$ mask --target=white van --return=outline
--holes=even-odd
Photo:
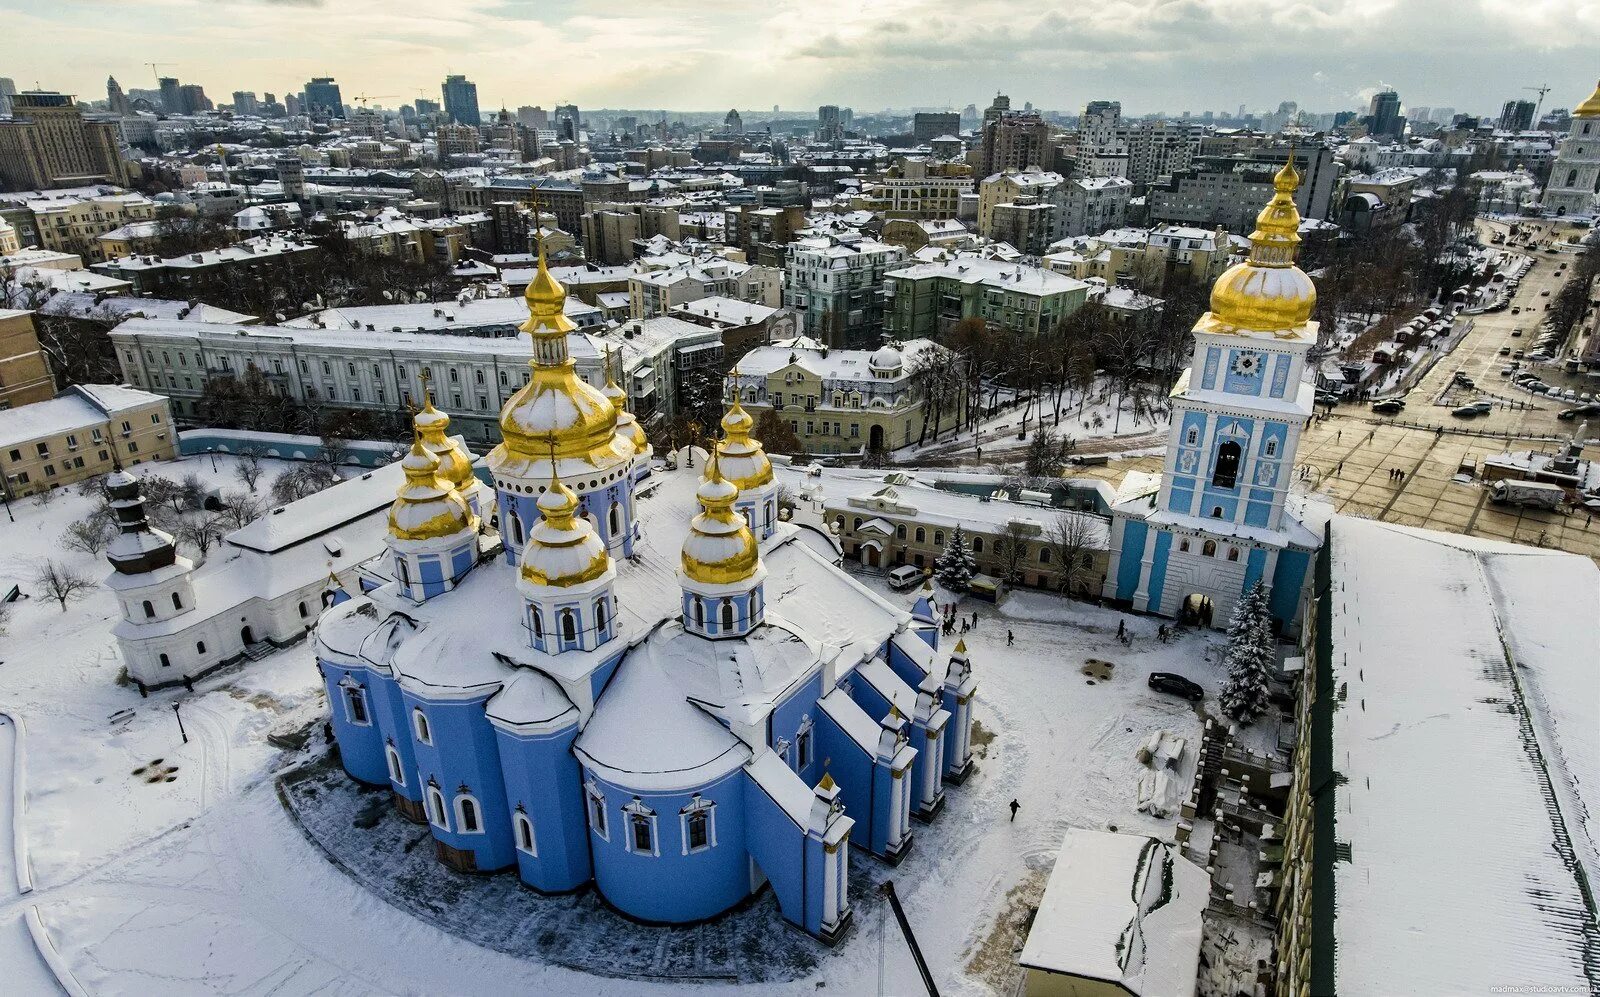
[[[891,570],[888,574],[888,582],[891,588],[897,590],[903,590],[908,589],[921,583],[924,577],[923,569],[910,565],[901,565]]]

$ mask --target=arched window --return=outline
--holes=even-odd
[[[414,708],[413,717],[414,733],[418,742],[427,745],[432,745],[430,726],[427,717],[420,708]]]
[[[603,598],[594,604],[595,626],[597,633],[604,633],[607,623],[607,609],[605,600]]]
[[[977,554],[982,553],[984,548],[983,542],[983,538],[975,536],[972,541],[972,553]]]
[[[905,524],[901,523],[896,525],[896,538],[902,541],[906,539],[907,532]]]
[[[919,543],[925,542],[926,538],[926,532],[924,528],[919,526],[915,531],[915,541]]]
[[[575,614],[570,610],[564,610],[562,613],[562,632],[563,640],[567,642],[576,642],[576,638],[577,626]]]
[[[761,604],[761,588],[754,589],[750,596],[750,616],[753,621],[759,615]]]
[[[443,796],[438,787],[430,784],[427,793],[429,817],[431,823],[444,830],[449,831],[448,817]]]
[[[180,610],[184,608],[181,600],[180,593],[174,591],[171,596],[174,608]]]
[[[169,656],[165,653],[159,653],[159,662],[162,667],[170,667],[170,661]]]
[[[142,605],[145,616],[147,619],[154,618],[155,614],[152,602],[148,600],[144,600]]]
[[[532,624],[535,637],[542,639],[544,636],[542,614],[538,606],[532,607]]]
[[[456,812],[458,829],[459,833],[481,833],[483,829],[481,824],[479,806],[474,797],[463,793],[456,798]]]
[[[703,600],[696,598],[693,601],[694,622],[697,628],[703,629],[705,624],[705,610]]]
[[[1575,187],[1577,183],[1578,170],[1574,169],[1569,171],[1569,174],[1565,186],[1569,188]]]
[[[773,524],[774,516],[774,503],[769,501],[764,504],[764,529],[770,530]]]
[[[1179,545],[1179,552],[1188,552],[1190,549],[1190,541],[1186,538],[1180,540]]]
[[[1227,488],[1235,488],[1242,452],[1239,443],[1230,440],[1221,444],[1218,448],[1214,464],[1212,484],[1218,487]]]
[[[608,516],[609,522],[609,530],[610,536],[614,537],[620,535],[622,530],[621,521],[621,511],[620,504],[614,501],[611,505]]]
[[[515,545],[519,547],[523,545],[525,541],[525,537],[522,523],[519,515],[513,510],[509,517],[511,521],[512,533]]]
[[[532,856],[537,858],[537,851],[532,822],[520,808],[514,815],[517,849]]]
[[[1039,555],[1039,563],[1043,565],[1051,564],[1051,550],[1047,545],[1041,548]]]
[[[400,756],[394,745],[387,745],[386,750],[390,780],[403,787],[405,783],[404,775]]]
[[[1214,506],[1211,512],[1211,518],[1220,519],[1224,518],[1223,510],[1221,506]]]
[[[721,606],[721,627],[725,630],[734,627],[735,608],[731,599],[723,598]]]
[[[1217,545],[1215,541],[1209,539],[1204,542],[1202,550],[1202,554],[1207,557],[1215,556]]]
[[[1236,562],[1239,560],[1240,552],[1238,548],[1234,547],[1230,547],[1227,554],[1227,560],[1231,562]]]
[[[934,542],[936,546],[944,547],[945,542],[945,534],[941,529],[934,532]]]
[[[402,585],[409,587],[410,583],[408,561],[401,555],[397,555],[396,560],[397,574]]]
[[[206,644],[202,641],[198,641],[196,644],[196,654],[206,654]]]
[[[609,840],[605,798],[596,785],[590,783],[587,787],[589,817],[591,826],[597,835],[603,839]]]
[[[855,517],[853,521],[853,526],[851,527],[855,530],[860,530],[862,523],[862,517]]]

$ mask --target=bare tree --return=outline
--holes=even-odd
[[[108,521],[92,513],[89,517],[69,524],[61,538],[62,545],[66,548],[83,552],[96,557],[105,549],[117,531]]]
[[[1069,436],[1060,435],[1052,428],[1038,429],[1029,444],[1025,458],[1024,475],[1030,479],[1050,479],[1059,477],[1075,445],[1074,440]]]
[[[1014,519],[1008,521],[996,539],[996,553],[1003,568],[1003,579],[1010,584],[1020,583],[1022,575],[1021,564],[1027,552],[1028,535],[1025,526],[1019,521]]]
[[[223,531],[223,518],[218,513],[200,512],[184,518],[174,532],[175,539],[192,547],[203,561],[209,553],[210,549],[220,541]]]
[[[57,601],[65,613],[69,601],[74,601],[83,597],[97,584],[87,575],[77,570],[56,562],[47,560],[39,565],[33,580],[44,593]]]
[[[271,492],[273,501],[278,504],[286,504],[319,492],[338,481],[337,475],[333,474],[329,466],[321,463],[305,463],[283,472],[273,481]]]
[[[240,529],[261,516],[265,510],[265,503],[250,492],[236,492],[223,495],[220,517],[228,529]]]
[[[1092,580],[1091,575],[1095,546],[1102,528],[1092,516],[1061,510],[1049,528],[1048,539],[1054,558],[1059,565],[1057,583],[1061,590],[1069,595],[1086,595],[1085,583]]]
[[[234,476],[245,488],[249,492],[253,493],[260,478],[264,472],[260,454],[253,448],[245,448],[239,453],[234,470]]]

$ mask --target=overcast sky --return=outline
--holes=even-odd
[[[864,112],[891,107],[985,105],[997,89],[1042,108],[1076,111],[1089,98],[1121,99],[1127,112],[1270,108],[1289,98],[1314,111],[1353,107],[1380,85],[1394,86],[1406,103],[1485,112],[1541,83],[1553,87],[1544,108],[1575,105],[1590,93],[1600,72],[1600,0],[1078,0],[606,0],[1,0],[0,77],[102,99],[108,73],[128,88],[154,86],[150,61],[223,103],[235,89],[292,93],[312,75],[335,75],[347,100],[364,93],[391,107],[422,95],[437,99],[445,72],[464,73],[478,84],[483,109],[524,104],[711,110],[729,107],[814,109],[818,103],[840,103]]]

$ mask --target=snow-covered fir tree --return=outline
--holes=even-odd
[[[1229,643],[1225,658],[1228,674],[1221,696],[1222,710],[1227,717],[1242,724],[1253,723],[1269,706],[1269,671],[1275,662],[1276,653],[1265,589],[1258,581],[1237,603],[1231,617],[1228,632]]]
[[[977,567],[962,528],[958,523],[951,536],[950,541],[935,563],[935,577],[938,584],[948,592],[958,595],[967,591]]]

